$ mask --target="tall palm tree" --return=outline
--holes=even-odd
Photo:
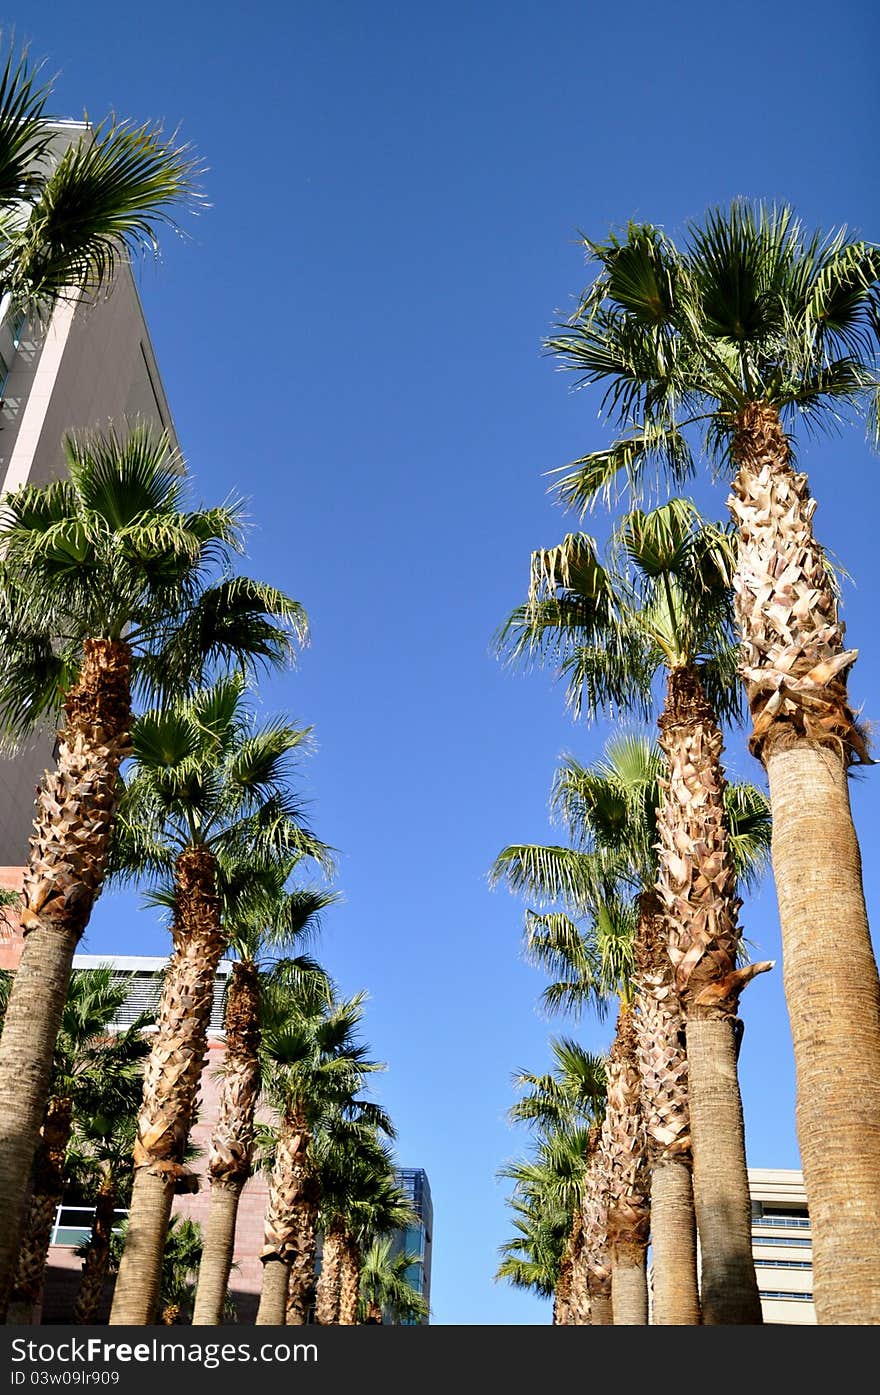
[[[361,1106],[355,1097],[366,1075],[385,1067],[367,1058],[367,1046],[359,1039],[357,1030],[363,1016],[364,992],[343,1000],[313,975],[285,988],[270,1006],[263,1029],[264,1072],[268,1096],[278,1112],[279,1120],[272,1161],[261,1259],[264,1267],[261,1297],[256,1321],[258,1325],[304,1324],[314,1291],[317,1231],[320,1200],[320,1171],[314,1137],[329,1114],[352,1112],[356,1118]]]
[[[216,868],[222,920],[228,952],[234,955],[226,993],[224,1017],[225,1055],[221,1072],[216,1124],[213,1129],[208,1166],[211,1190],[210,1212],[206,1222],[193,1317],[193,1325],[215,1325],[221,1323],[232,1261],[239,1199],[252,1170],[256,1109],[261,1090],[260,1046],[262,985],[267,972],[271,981],[287,980],[294,974],[316,974],[325,979],[321,966],[304,956],[287,958],[297,942],[317,931],[322,911],[337,900],[337,893],[312,887],[289,887],[289,879],[303,861],[299,853],[289,856],[272,856],[263,865],[221,857]]]
[[[751,1227],[743,1116],[736,1069],[738,1004],[742,987],[771,963],[739,965],[739,901],[725,805],[721,731],[717,715],[736,717],[739,703],[732,638],[732,556],[729,537],[717,526],[705,523],[688,500],[675,499],[647,514],[636,509],[624,518],[612,541],[610,565],[602,565],[592,538],[570,534],[559,547],[533,554],[530,606],[513,618],[514,650],[554,656],[568,684],[569,703],[592,717],[604,707],[647,715],[653,686],[665,680],[665,695],[658,727],[667,770],[661,782],[657,827],[661,854],[653,869],[659,905],[645,905],[645,919],[665,913],[676,988],[688,1033],[688,1093],[694,1157],[694,1196],[703,1257],[701,1292],[705,1323],[761,1322],[761,1310],[751,1251]],[[675,1060],[673,1024],[669,1021],[668,1045]]]
[[[389,1144],[384,1140],[394,1137],[389,1121],[382,1114],[377,1118],[374,1106],[365,1105],[351,1118],[351,1111],[332,1113],[316,1138],[320,1189],[321,1267],[316,1289],[315,1322],[321,1325],[356,1325],[362,1256],[374,1238],[419,1225],[419,1218],[398,1183]]]
[[[794,1048],[798,1137],[813,1227],[814,1293],[820,1323],[880,1322],[880,1233],[872,1221],[880,1209],[880,983],[867,920],[859,849],[848,795],[847,768],[868,758],[865,741],[847,697],[847,675],[859,651],[847,648],[833,573],[812,528],[815,507],[806,476],[794,468],[792,438],[797,425],[826,429],[867,410],[873,439],[878,440],[878,298],[880,294],[880,248],[841,231],[828,236],[805,229],[790,207],[736,202],[689,226],[681,247],[655,226],[631,223],[624,237],[584,245],[597,273],[571,320],[549,340],[549,346],[583,383],[604,384],[603,406],[618,439],[568,466],[558,488],[563,501],[583,510],[622,478],[635,487],[656,466],[677,485],[695,469],[695,433],[701,433],[704,457],[733,483],[729,505],[737,527],[736,602],[740,663],[753,721],[750,747],[766,768],[773,814],[773,860],[782,934],[784,984]]]
[[[235,675],[217,680],[188,699],[144,714],[132,728],[133,763],[118,817],[116,851],[118,874],[138,878],[152,875],[155,902],[167,904],[169,875],[172,879],[174,953],[166,972],[145,1080],[134,1153],[135,1175],[125,1248],[114,1295],[110,1324],[144,1324],[153,1320],[163,1245],[175,1188],[190,1185],[183,1160],[205,1056],[216,972],[225,944],[216,868],[224,855],[262,860],[269,851],[303,854],[326,862],[330,853],[305,826],[289,790],[291,758],[310,734],[280,718],[258,727],[244,698],[244,678]]]
[[[528,1092],[509,1110],[510,1120],[527,1122],[535,1129],[538,1141],[560,1146],[572,1178],[562,1195],[570,1211],[570,1224],[554,1294],[554,1324],[581,1324],[590,1320],[587,1267],[581,1261],[583,1245],[583,1214],[589,1157],[586,1139],[591,1126],[600,1123],[606,1108],[606,1063],[604,1058],[593,1056],[570,1038],[551,1039],[551,1050],[555,1064],[551,1072],[538,1076],[528,1072],[519,1072],[514,1077],[514,1085]]]
[[[526,890],[545,904],[556,901],[566,907],[561,911],[526,911],[526,950],[531,959],[557,976],[541,995],[545,1006],[554,1011],[569,1009],[576,1014],[590,1003],[604,1016],[609,1002],[616,999],[619,1006],[614,1043],[609,1054],[606,1109],[598,1151],[605,1162],[602,1178],[607,1194],[607,1224],[614,1323],[646,1323],[648,1310],[646,1256],[649,1231],[649,1206],[646,1143],[633,1031],[633,943],[637,921],[637,906],[620,885],[617,870],[584,850],[513,844],[500,853],[490,875],[495,884],[503,878],[512,890]]]
[[[19,1251],[6,1320],[18,1324],[31,1324],[35,1305],[39,1301],[57,1207],[62,1203],[66,1185],[68,1148],[77,1118],[93,1109],[100,1098],[106,1111],[123,1111],[133,1092],[139,1088],[144,1059],[149,1049],[142,1032],[151,1019],[144,1013],[124,1031],[114,1032],[112,1027],[128,994],[128,983],[120,981],[109,966],[75,971],[71,976],[55,1049],[50,1094],[34,1162],[30,1199],[20,1240]],[[11,975],[3,974],[0,1009],[8,999]]]
[[[0,645],[5,653],[0,680],[0,733],[21,738],[38,723],[60,723],[55,771],[47,772],[39,791],[24,878],[20,919],[26,936],[0,1047],[0,1208],[7,1221],[0,1235],[0,1306],[8,1290],[28,1176],[48,1094],[52,1057],[74,954],[104,880],[119,792],[118,769],[130,750],[132,682],[177,692],[198,680],[207,663],[281,664],[292,660],[294,640],[307,636],[302,607],[267,585],[221,574],[232,552],[241,546],[241,506],[193,510],[188,503],[181,466],[166,437],[139,426],[123,439],[111,431],[65,440],[69,478],[45,487],[28,487],[6,497],[0,510]]]
[[[375,1240],[365,1254],[361,1271],[359,1318],[362,1323],[383,1324],[386,1311],[394,1323],[410,1325],[419,1323],[429,1316],[429,1307],[425,1296],[414,1285],[408,1276],[419,1260],[417,1253],[404,1250],[394,1253],[392,1238],[384,1237]]]
[[[554,780],[554,809],[567,825],[575,847],[512,846],[499,855],[493,875],[545,902],[560,901],[586,917],[587,935],[564,914],[527,915],[529,952],[557,976],[543,997],[552,1010],[600,1003],[620,975],[634,976],[630,991],[636,1007],[632,1021],[639,1038],[642,1113],[649,1140],[654,1251],[655,1321],[680,1323],[697,1320],[698,1306],[690,1178],[687,1063],[680,1041],[678,1012],[668,956],[662,953],[665,935],[658,924],[660,907],[653,888],[657,872],[657,812],[662,765],[661,753],[643,737],[632,735],[608,741],[603,759],[586,770],[569,756]],[[766,799],[750,785],[727,785],[724,794],[735,873],[745,881],[758,872],[769,835]],[[591,903],[609,872],[633,898],[624,915],[590,914]],[[710,1248],[716,1228],[723,1228],[724,1212],[717,1217],[709,1188],[703,1197],[710,1219],[705,1226],[705,1245]],[[595,1190],[606,1162],[598,1155],[590,1186]],[[719,1259],[703,1256],[706,1273],[718,1268]],[[718,1243],[723,1256],[730,1238],[722,1235]]]

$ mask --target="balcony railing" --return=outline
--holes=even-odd
[[[787,1227],[804,1229],[809,1228],[811,1223],[809,1216],[778,1216],[765,1213],[764,1215],[752,1218],[752,1226]]]

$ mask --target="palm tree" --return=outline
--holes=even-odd
[[[393,1322],[409,1325],[420,1323],[429,1316],[429,1307],[424,1295],[414,1286],[408,1276],[413,1267],[418,1264],[419,1255],[405,1250],[394,1253],[392,1238],[384,1237],[374,1241],[363,1257],[360,1294],[359,1322],[382,1325],[386,1311]]]
[[[116,1210],[128,1202],[132,1173],[131,1156],[136,1134],[136,1117],[141,1095],[140,1081],[125,1108],[114,1107],[109,1113],[102,1104],[88,1113],[81,1113],[75,1124],[74,1144],[78,1153],[78,1172],[91,1174],[94,1189],[95,1209],[89,1237],[75,1252],[83,1259],[81,1278],[72,1313],[72,1323],[80,1325],[94,1325],[97,1321],[111,1262],[111,1242],[116,1224]]]
[[[496,1280],[505,1279],[514,1287],[532,1292],[540,1297],[554,1300],[554,1324],[557,1320],[557,1292],[563,1255],[572,1227],[572,1219],[564,1205],[548,1196],[546,1188],[533,1186],[521,1190],[517,1188],[507,1200],[507,1204],[514,1214],[513,1225],[515,1237],[498,1247],[501,1259],[495,1276]]]
[[[677,993],[685,1017],[688,1041],[688,1093],[694,1157],[694,1197],[703,1258],[701,1292],[705,1323],[761,1322],[761,1311],[751,1249],[751,1224],[742,1107],[737,1078],[737,1015],[740,992],[753,976],[772,967],[769,962],[740,966],[739,901],[725,805],[721,731],[716,713],[735,718],[740,700],[733,666],[731,589],[732,554],[724,530],[704,522],[688,500],[675,499],[647,514],[637,510],[626,516],[612,540],[612,565],[602,566],[593,540],[579,533],[533,556],[530,606],[512,617],[513,651],[555,656],[568,684],[569,704],[593,717],[603,706],[647,715],[654,680],[665,677],[666,693],[658,727],[667,770],[661,782],[658,820],[648,847],[659,837],[661,858],[652,867],[659,903],[644,906],[645,921],[664,912]],[[674,1023],[666,1021],[674,1061]]]
[[[140,252],[158,253],[160,228],[175,226],[173,210],[198,204],[197,163],[190,148],[164,139],[159,124],[137,126],[111,118],[96,128],[89,125],[58,159],[53,158],[51,119],[46,110],[53,84],[41,81],[25,50],[17,54],[10,44],[0,77],[0,288],[4,312],[9,304],[45,311],[61,300],[74,300],[109,289],[119,266]]]
[[[565,911],[526,911],[526,949],[531,959],[557,976],[541,995],[545,1006],[553,1011],[568,1009],[577,1015],[584,1005],[591,1004],[604,1016],[609,1000],[616,998],[619,1005],[614,1042],[608,1057],[607,1104],[597,1151],[603,1160],[601,1179],[607,1194],[607,1228],[615,1325],[648,1322],[646,1255],[649,1231],[649,1204],[645,1130],[642,1114],[633,1025],[633,943],[637,920],[636,904],[621,888],[617,871],[590,853],[575,849],[512,844],[500,853],[490,875],[493,884],[504,878],[512,890],[527,890],[544,902],[562,902]],[[567,913],[570,908],[580,925]]]
[[[575,847],[511,846],[498,857],[492,876],[545,902],[561,901],[587,917],[586,934],[564,914],[527,915],[528,945],[533,958],[549,967],[558,980],[545,991],[544,1002],[553,1010],[601,1004],[611,985],[636,973],[627,991],[637,1006],[632,1021],[639,1038],[641,1110],[649,1141],[654,1252],[655,1322],[697,1321],[698,1307],[690,1176],[687,1062],[680,1042],[678,1013],[668,957],[662,952],[665,935],[658,923],[660,906],[653,888],[657,872],[657,811],[662,764],[660,752],[643,737],[632,735],[608,741],[603,759],[587,770],[569,756],[554,780],[554,808],[567,825]],[[735,872],[745,880],[756,874],[769,836],[766,800],[752,786],[730,784],[724,791]],[[610,875],[633,899],[610,914],[614,896],[591,911],[604,878]],[[706,1246],[725,1217],[714,1217],[711,1194],[707,1192]],[[611,1161],[599,1151],[590,1183],[594,1193]],[[629,1081],[631,1065],[619,1061],[615,1074]],[[593,1205],[600,1232],[606,1219]],[[704,1255],[704,1271],[718,1264]],[[729,1239],[718,1240],[722,1252]]]
[[[206,663],[283,663],[292,659],[294,638],[306,638],[305,618],[299,605],[268,586],[220,574],[231,551],[241,546],[241,506],[194,510],[188,507],[180,464],[167,439],[138,426],[123,441],[113,431],[65,441],[69,478],[46,487],[28,487],[6,497],[0,512],[0,646],[5,651],[0,683],[0,729],[8,737],[22,737],[38,723],[60,720],[55,771],[47,772],[39,792],[23,884],[21,918],[25,939],[0,1048],[0,1208],[7,1221],[0,1236],[0,1303],[8,1290],[29,1171],[47,1099],[52,1059],[74,953],[103,883],[119,793],[118,769],[130,750],[132,682],[178,692],[199,679]]]
[[[314,1139],[323,1121],[340,1110],[357,1115],[361,1108],[355,1097],[366,1075],[385,1067],[367,1058],[365,1046],[356,1034],[363,1014],[364,992],[344,1001],[313,976],[307,976],[274,998],[263,1027],[264,1072],[268,1096],[278,1112],[279,1120],[271,1166],[262,1257],[264,1268],[261,1298],[256,1321],[258,1325],[304,1324],[314,1291],[317,1229],[320,1200],[320,1169]]]
[[[118,817],[116,853],[118,874],[134,878],[152,874],[155,903],[168,904],[167,880],[172,879],[174,953],[166,972],[151,1053],[147,1064],[134,1155],[135,1171],[127,1239],[114,1295],[110,1324],[145,1324],[152,1320],[157,1296],[162,1250],[175,1188],[190,1185],[183,1158],[204,1061],[217,966],[226,945],[216,870],[225,853],[240,860],[250,855],[261,862],[269,851],[297,853],[327,862],[330,853],[304,825],[288,789],[290,760],[310,734],[280,718],[256,728],[244,698],[244,678],[235,675],[217,680],[188,699],[144,714],[132,728],[133,763]]]
[[[163,1247],[157,1302],[158,1320],[163,1325],[180,1325],[189,1323],[195,1292],[195,1278],[200,1264],[202,1252],[202,1233],[200,1223],[176,1214],[170,1218]],[[129,1220],[123,1219],[112,1235],[110,1243],[110,1269],[118,1270],[128,1242]],[[234,1318],[234,1311],[227,1302],[226,1316]]]
[[[252,1171],[256,1108],[261,1089],[260,1049],[262,984],[266,973],[288,979],[297,973],[325,975],[317,964],[306,957],[273,959],[269,956],[287,955],[297,941],[317,931],[322,910],[337,900],[336,893],[311,887],[289,888],[288,881],[303,859],[298,855],[270,858],[264,866],[221,858],[217,870],[222,922],[229,950],[235,955],[227,987],[224,1020],[226,1050],[221,1074],[217,1118],[212,1136],[208,1167],[211,1189],[211,1206],[206,1226],[193,1315],[193,1325],[215,1325],[221,1322],[233,1255],[237,1214],[241,1192]]]
[[[67,1152],[77,1117],[92,1110],[99,1099],[107,1111],[122,1110],[139,1085],[144,1060],[149,1048],[142,1035],[150,1017],[143,1014],[123,1032],[112,1032],[113,1024],[129,992],[109,966],[72,972],[55,1050],[49,1098],[34,1162],[30,1200],[22,1233],[6,1321],[25,1325],[33,1322],[33,1310],[39,1299],[56,1212],[63,1199],[67,1177]],[[10,975],[4,974],[2,998],[8,1000]]]
[[[356,1325],[362,1254],[374,1238],[419,1225],[419,1218],[398,1184],[389,1145],[378,1136],[394,1137],[390,1122],[372,1106],[364,1103],[353,1118],[351,1110],[332,1113],[316,1138],[320,1191],[321,1267],[316,1289],[315,1322],[321,1325]]]
[[[524,1071],[514,1075],[514,1085],[528,1091],[509,1111],[511,1121],[525,1121],[536,1129],[539,1144],[546,1143],[549,1150],[556,1149],[563,1159],[564,1184],[560,1196],[570,1213],[570,1223],[554,1293],[554,1324],[581,1324],[590,1320],[587,1268],[582,1261],[583,1239],[583,1213],[588,1162],[587,1140],[590,1128],[601,1121],[606,1109],[606,1061],[590,1054],[571,1038],[559,1038],[550,1042],[555,1065],[550,1073],[538,1076]]]
[[[840,231],[828,237],[807,231],[789,207],[736,202],[689,227],[682,247],[654,226],[632,223],[623,238],[584,244],[598,271],[571,320],[549,340],[549,346],[583,383],[605,383],[603,406],[618,436],[612,445],[573,462],[558,485],[562,500],[583,510],[622,475],[635,487],[655,465],[677,484],[694,471],[693,432],[703,432],[703,452],[718,472],[732,475],[731,511],[738,530],[735,587],[741,666],[753,722],[750,747],[766,768],[773,814],[773,860],[782,934],[784,982],[794,1048],[798,1137],[813,1228],[814,1290],[819,1321],[838,1324],[880,1321],[880,1149],[880,981],[870,936],[847,782],[848,766],[868,760],[865,739],[847,698],[847,675],[859,651],[846,648],[835,578],[813,530],[814,503],[806,476],[793,468],[792,433],[798,423],[821,429],[866,409],[877,441],[879,248]]]

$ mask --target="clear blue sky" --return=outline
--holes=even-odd
[[[597,755],[608,729],[574,729],[548,675],[511,675],[489,655],[493,629],[525,593],[530,550],[555,543],[575,523],[547,499],[544,473],[606,440],[593,395],[576,393],[541,353],[541,340],[583,284],[577,229],[598,237],[633,216],[676,229],[711,203],[742,195],[791,200],[809,224],[848,224],[870,238],[880,235],[876,169],[878,12],[870,3],[743,3],[715,12],[703,3],[604,5],[569,0],[499,3],[215,3],[38,7],[12,0],[5,19],[59,75],[53,109],[64,116],[159,118],[182,129],[204,158],[209,209],[141,275],[142,295],[183,448],[204,499],[244,490],[253,510],[250,570],[288,589],[308,607],[314,637],[297,674],[271,683],[265,701],[315,725],[318,748],[304,772],[315,828],[339,849],[344,905],[328,915],[319,951],[346,991],[368,987],[367,1037],[389,1068],[379,1093],[398,1124],[401,1162],[427,1169],[435,1199],[434,1322],[545,1324],[549,1306],[491,1280],[508,1226],[498,1166],[525,1142],[506,1122],[514,1068],[544,1069],[551,1030],[534,1006],[544,979],[520,957],[521,905],[504,891],[488,892],[485,871],[506,842],[555,838],[546,820],[548,786],[560,752]],[[869,718],[878,716],[878,468],[857,432],[801,452],[820,502],[816,531],[851,573],[845,608],[851,644],[862,647],[851,690]],[[789,1036],[779,967],[747,989],[741,1075],[751,1164],[798,1167]],[[168,941],[155,919],[109,897],[97,908],[85,949],[161,954]],[[869,771],[853,790],[872,906],[878,905],[878,776]],[[755,957],[780,958],[772,883],[742,913]],[[737,736],[728,741],[732,769],[762,779]],[[720,518],[726,490],[704,481],[696,498]],[[605,1049],[610,1026],[578,1029],[590,1049]]]

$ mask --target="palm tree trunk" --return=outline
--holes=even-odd
[[[123,641],[86,640],[79,679],[68,695],[55,772],[46,774],[38,794],[23,887],[21,921],[26,937],[12,987],[0,1047],[0,1216],[0,1311],[4,1310],[12,1281],[30,1172],[50,1089],[53,1053],[65,1002],[74,952],[86,926],[103,881],[117,800],[117,774],[129,746],[130,704],[130,650]]]
[[[311,1139],[305,1115],[293,1105],[282,1117],[278,1138],[275,1163],[271,1174],[265,1224],[264,1243],[261,1256],[264,1266],[274,1267],[274,1261],[281,1261],[288,1276],[285,1281],[286,1313],[281,1319],[291,1325],[304,1325],[314,1291],[317,1219],[319,1200],[318,1184],[310,1154]],[[277,1275],[269,1277],[271,1292],[276,1295],[280,1285]],[[264,1271],[264,1291],[267,1278]]]
[[[553,1306],[553,1325],[569,1325],[571,1321],[571,1301],[574,1259],[571,1232],[566,1240],[560,1262],[556,1285],[554,1289]]]
[[[341,1261],[340,1296],[338,1321],[339,1325],[358,1325],[358,1305],[360,1285],[361,1253],[359,1245],[352,1235],[346,1232],[345,1242],[342,1250]]]
[[[646,1258],[650,1221],[645,1130],[640,1107],[640,1076],[637,1063],[635,1032],[630,1009],[624,1005],[620,1009],[615,1040],[609,1053],[607,1103],[600,1147],[607,1160],[608,1198],[608,1240],[611,1263],[611,1287],[614,1324],[646,1324],[648,1312]]]
[[[48,1253],[57,1210],[64,1193],[64,1165],[72,1127],[72,1101],[68,1098],[53,1097],[49,1102],[34,1161],[34,1182],[29,1206],[22,1233],[18,1262],[7,1314],[7,1322],[14,1324],[31,1324],[34,1320],[34,1311],[42,1290]]]
[[[652,1317],[654,1325],[692,1325],[700,1322],[688,1085],[688,1064],[683,1042],[683,1021],[667,946],[666,925],[658,895],[653,891],[641,895],[634,950],[637,1011],[634,1016],[641,1083],[641,1107],[646,1130],[650,1183],[653,1294]]]
[[[850,763],[867,759],[866,745],[847,698],[846,677],[859,651],[846,649],[833,582],[811,524],[815,506],[806,477],[792,470],[787,441],[775,409],[752,403],[739,414],[731,447],[738,469],[729,505],[740,530],[736,586],[743,670],[753,721],[751,748],[767,770],[773,819],[772,855],[782,934],[784,986],[794,1048],[797,1130],[812,1226],[814,1293],[818,1322],[825,1324],[880,1324],[880,989],[865,905],[860,857],[845,777]]]
[[[646,1261],[646,1247],[640,1246],[630,1251],[618,1249],[615,1253],[612,1269],[612,1286],[611,1305],[614,1325],[648,1325],[648,1299]]]
[[[111,1325],[145,1326],[155,1322],[160,1289],[162,1264],[175,1187],[173,1174],[140,1167],[135,1173],[124,1249],[116,1282],[109,1321]]]
[[[255,1321],[256,1325],[285,1326],[290,1266],[278,1255],[270,1254],[264,1258],[260,1303]]]
[[[344,1228],[341,1221],[335,1220],[328,1227],[323,1236],[322,1249],[321,1271],[317,1282],[315,1320],[318,1325],[338,1325],[342,1276],[342,1259],[345,1240]]]
[[[697,1258],[697,1233],[692,1170],[689,1161],[671,1158],[656,1164],[651,1173],[652,1314],[653,1325],[695,1325],[701,1322]]]
[[[704,1052],[697,1062],[692,1049],[695,1028],[706,1023],[724,1025],[717,1041],[726,1035],[732,1047],[740,994],[752,977],[773,967],[766,961],[736,968],[740,950],[739,907],[724,804],[723,740],[715,715],[693,667],[670,671],[665,707],[658,724],[667,764],[658,819],[660,850],[658,888],[667,918],[670,957],[675,970],[675,983],[685,1016],[688,1046],[688,1085],[693,1151],[693,1188],[701,1257],[701,1301],[703,1323],[757,1324],[763,1319],[752,1257],[750,1229],[741,1219],[751,1215],[742,1114],[735,1054]],[[718,1191],[716,1160],[721,1147],[739,1150],[727,1153],[728,1175],[723,1189]]]
[[[751,1210],[746,1163],[743,1112],[737,1076],[737,1051],[735,1022],[729,1019],[689,1020],[687,1040],[692,1089],[691,1116],[695,1156],[701,1162],[694,1170],[694,1191],[701,1250],[701,1285],[704,1324],[761,1324],[762,1316],[751,1242]]]
[[[595,1288],[591,1283],[590,1298],[590,1325],[613,1325],[614,1321],[612,1305],[610,1277],[606,1284]]]
[[[192,1322],[193,1326],[222,1324],[224,1308],[233,1259],[238,1208],[243,1184],[237,1181],[227,1184],[212,1178],[209,1212],[204,1232],[204,1246],[199,1268]]]
[[[95,1325],[104,1291],[109,1265],[110,1247],[117,1197],[116,1183],[112,1172],[108,1172],[99,1189],[88,1251],[84,1259],[80,1284],[73,1310],[72,1322],[79,1325]]]
[[[367,1304],[366,1315],[364,1321],[364,1325],[383,1325],[383,1315],[381,1306],[375,1302],[372,1301]]]
[[[569,1241],[571,1259],[567,1301],[564,1321],[566,1325],[591,1325],[589,1278],[585,1240],[583,1208],[577,1208],[573,1218]]]
[[[126,1240],[116,1285],[109,1324],[144,1325],[154,1322],[158,1288],[143,1284],[143,1271],[159,1274],[174,1191],[185,1188],[189,1175],[182,1162],[197,1099],[199,1082],[205,1058],[216,971],[225,943],[220,925],[214,855],[206,849],[190,846],[179,855],[176,869],[175,950],[165,976],[153,1046],[145,1068],[143,1097],[134,1152],[135,1174]]]
[[[607,1159],[602,1146],[602,1127],[594,1124],[590,1129],[588,1147],[588,1163],[583,1210],[582,1254],[585,1270],[590,1325],[612,1325],[611,1298],[611,1270],[608,1246],[608,1198]]]
[[[238,1205],[241,1191],[251,1172],[256,1105],[260,1090],[260,1002],[259,971],[253,962],[237,960],[233,965],[227,992],[225,1019],[226,1053],[220,1085],[217,1120],[212,1138],[208,1169],[211,1180],[211,1207],[205,1233],[193,1314],[193,1325],[220,1325],[233,1258]]]

